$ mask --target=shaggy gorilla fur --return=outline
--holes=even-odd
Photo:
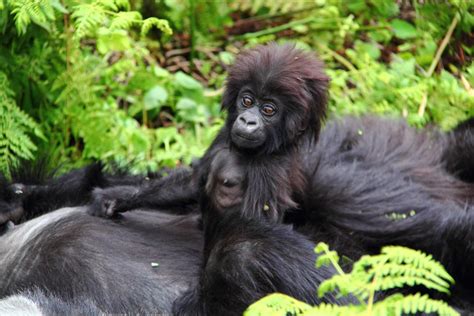
[[[314,203],[313,220],[319,224],[300,224],[295,226],[299,233],[282,224],[266,224],[260,221],[236,219],[224,219],[218,232],[220,240],[213,257],[214,277],[203,285],[220,302],[216,307],[233,314],[239,314],[245,306],[265,293],[276,291],[285,292],[315,304],[314,288],[332,271],[322,272],[314,267],[313,241],[326,241],[346,255],[354,259],[363,253],[376,251],[384,244],[399,243],[429,251],[442,261],[456,278],[456,285],[449,302],[467,313],[474,308],[472,279],[469,275],[472,258],[472,203],[462,205],[460,197],[441,198],[440,190],[432,190],[432,182],[411,181],[409,176],[418,174],[415,170],[425,167],[453,181],[458,181],[444,170],[445,164],[441,157],[450,148],[449,137],[435,131],[417,131],[400,122],[375,118],[349,119],[329,123],[322,133],[318,147],[306,150],[305,169],[313,168],[313,197],[308,203]],[[71,301],[73,297],[88,297],[98,309],[108,312],[170,312],[172,304],[189,285],[197,282],[202,242],[195,215],[178,216],[166,215],[154,208],[154,212],[137,211],[125,214],[121,219],[113,221],[88,217],[82,208],[72,211],[60,210],[26,222],[13,228],[0,238],[0,274],[11,275],[7,283],[0,283],[1,298],[36,285],[43,291],[72,305],[71,310],[78,307]],[[220,291],[221,282],[236,282],[231,291]],[[241,272],[233,279],[223,278],[230,268]],[[403,212],[408,214],[405,219],[390,215]],[[301,280],[286,272],[299,271]],[[159,268],[150,268],[150,262],[159,262]],[[269,273],[266,279],[257,278],[263,273]],[[181,184],[176,182],[173,190],[178,190]],[[37,261],[38,255],[48,261]]]
[[[140,185],[115,186],[94,191],[94,202],[88,211],[95,215],[113,217],[120,212],[144,207],[175,214],[193,213],[198,209],[203,213],[204,241],[196,221],[186,230],[172,222],[191,219],[190,215],[179,217],[158,212],[155,216],[138,212],[124,215],[115,221],[87,218],[82,210],[68,211],[63,215],[58,211],[10,229],[0,242],[13,241],[30,230],[53,231],[35,240],[32,250],[27,248],[32,232],[15,245],[20,255],[2,259],[3,273],[14,274],[1,284],[2,295],[13,294],[15,290],[28,288],[29,283],[41,284],[41,288],[64,299],[89,293],[100,310],[120,312],[134,311],[137,296],[151,297],[144,311],[155,305],[162,312],[169,312],[173,301],[176,314],[240,314],[248,304],[269,292],[279,291],[312,303],[318,303],[314,295],[314,286],[334,273],[333,269],[313,270],[313,243],[323,240],[354,261],[363,253],[374,253],[386,244],[400,244],[428,252],[445,265],[457,282],[450,302],[460,308],[473,308],[474,273],[471,268],[474,263],[473,235],[474,187],[469,181],[472,148],[461,152],[460,147],[472,145],[472,130],[468,122],[448,135],[432,130],[416,131],[402,122],[371,118],[350,118],[329,123],[316,144],[320,124],[325,110],[327,81],[317,60],[289,46],[268,45],[257,48],[239,57],[229,76],[223,103],[229,114],[226,125],[194,171],[179,170],[170,176]],[[59,284],[54,274],[41,273],[41,265],[36,261],[29,265],[10,258],[28,258],[40,249],[46,256],[54,249],[65,249],[67,261],[79,280],[65,284]],[[156,276],[151,283],[140,279],[129,283],[132,292],[108,276],[107,269],[132,277],[131,270],[142,276]],[[161,258],[159,276],[145,268],[150,260],[148,254]],[[324,301],[343,304],[353,301],[329,296]],[[0,244],[0,254],[13,251],[8,243]],[[170,277],[182,285],[178,290],[169,283]],[[95,273],[104,282],[93,282],[90,275]],[[51,269],[57,272],[62,264],[60,259]],[[131,300],[121,304],[118,298],[126,295]],[[86,201],[92,187],[88,185],[84,195]],[[93,238],[84,235],[84,231],[94,231]],[[178,268],[172,264],[178,260],[184,265]],[[110,261],[124,262],[115,268]],[[176,240],[175,234],[188,236]],[[71,242],[76,253],[70,254]],[[134,250],[143,255],[133,257]]]
[[[469,182],[474,183],[474,117],[458,125],[455,130],[450,133],[449,138],[449,145],[443,156],[443,159],[446,163],[447,170],[462,180]]]
[[[175,312],[199,311],[203,313],[212,313],[215,300],[205,296],[203,283],[219,271],[219,266],[209,265],[210,254],[220,238],[214,226],[229,214],[240,213],[243,217],[289,223],[314,241],[325,240],[342,252],[355,259],[362,253],[378,251],[380,247],[389,244],[399,244],[416,248],[430,253],[443,262],[459,281],[458,289],[470,288],[474,281],[470,266],[474,264],[473,249],[467,241],[471,239],[474,190],[472,185],[453,176],[459,168],[456,164],[467,161],[469,157],[458,155],[456,162],[446,162],[446,152],[455,152],[459,146],[459,131],[447,136],[434,130],[418,132],[399,122],[383,121],[371,118],[353,119],[328,127],[320,144],[315,144],[326,106],[327,79],[322,72],[322,66],[316,59],[289,46],[268,45],[259,47],[239,56],[230,73],[223,100],[223,108],[229,112],[225,125],[197,168],[197,191],[190,191],[199,201],[204,223],[204,262],[201,280],[196,288],[177,301]],[[160,192],[153,184],[143,189],[136,189],[130,194],[139,205],[126,205],[130,208],[141,206],[159,206]],[[115,208],[127,191],[116,188],[116,195],[100,192],[101,196],[112,200],[105,204],[113,206],[102,210],[93,209],[94,214],[114,214],[116,210],[127,211],[124,207]],[[261,119],[255,108],[262,108],[269,101],[283,115]],[[243,130],[244,140],[237,137]]]

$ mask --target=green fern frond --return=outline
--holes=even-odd
[[[164,33],[168,35],[172,35],[172,29],[171,29],[167,20],[160,19],[153,17],[144,20],[141,28],[141,32],[142,36],[146,35],[151,29],[154,26],[160,30]]]
[[[425,313],[429,314],[434,313],[445,316],[458,316],[459,314],[446,303],[442,301],[434,300],[428,297],[428,295],[422,295],[418,293],[417,294],[404,296],[400,294],[396,294],[388,297],[383,301],[374,304],[373,309],[374,315],[408,315],[420,313]]]
[[[331,262],[340,273],[321,283],[318,289],[318,295],[321,297],[330,292],[335,292],[343,296],[351,295],[359,299],[360,305],[339,306],[324,304],[310,308],[305,304],[281,294],[277,294],[264,298],[250,306],[244,315],[296,315],[300,316],[343,315],[361,316],[372,315],[388,315],[393,316],[423,313],[436,313],[440,315],[458,315],[458,313],[444,302],[430,299],[427,295],[418,294],[406,296],[395,294],[388,297],[384,300],[374,303],[374,293],[381,291],[409,286],[422,285],[430,289],[449,294],[449,287],[454,281],[441,264],[437,262],[430,256],[419,251],[397,246],[389,246],[383,248],[380,255],[364,256],[354,264],[352,273],[343,273],[337,261],[339,257],[335,252],[330,250],[327,244],[319,243],[314,250],[324,258],[323,263]]]
[[[110,10],[114,12],[118,11],[119,9],[119,8],[116,1],[114,0],[98,0],[94,2],[96,3],[95,4],[100,6],[104,8],[106,10]]]
[[[74,22],[75,30],[74,36],[76,39],[80,39],[86,36],[96,29],[107,19],[107,15],[104,7],[98,1],[90,4],[82,4],[78,5],[73,8],[72,18]]]
[[[33,154],[37,148],[28,135],[33,133],[41,138],[44,137],[36,122],[18,108],[13,97],[14,96],[9,84],[6,74],[0,71],[0,172],[10,178],[10,170],[18,165],[21,159],[29,160],[33,158]]]
[[[419,268],[415,266],[396,263],[386,263],[381,267],[377,267],[377,271],[374,269],[368,272],[372,274],[377,274],[378,277],[382,279],[386,277],[390,278],[399,277],[403,276],[411,278],[421,278],[428,281],[432,282],[438,287],[440,287],[436,289],[440,290],[443,289],[442,292],[446,292],[450,285],[450,283],[436,274],[431,272],[427,269]]]
[[[308,0],[295,0],[291,1],[283,0],[275,0],[270,2],[263,0],[242,0],[235,3],[234,6],[241,11],[250,11],[255,14],[262,9],[268,9],[270,14],[280,13],[284,13],[296,10],[302,9],[308,6]]]
[[[130,4],[128,0],[116,0],[114,1],[119,10],[123,10],[128,11],[130,10]]]
[[[449,294],[451,292],[447,288],[436,283],[432,281],[425,279],[421,277],[409,276],[400,276],[398,277],[394,276],[390,276],[382,279],[377,279],[374,283],[374,288],[377,290],[387,290],[395,288],[402,288],[406,286],[410,286],[412,287],[418,285],[422,285],[430,289],[434,289],[440,292]]]
[[[440,263],[434,260],[431,255],[426,254],[420,251],[404,247],[396,246],[387,246],[382,248],[381,253],[389,258],[391,262],[402,264],[409,264],[415,268],[422,269],[429,271],[438,276],[450,282],[450,283],[454,283],[454,280]]]
[[[136,11],[132,11],[128,12],[123,11],[116,14],[113,19],[110,25],[110,29],[114,30],[119,29],[127,29],[131,28],[134,24],[141,23],[142,19],[142,17],[140,13]]]
[[[53,5],[52,1],[48,0],[16,0],[8,3],[13,7],[11,12],[14,16],[15,26],[19,34],[25,34],[28,26],[32,22],[44,28],[49,31],[50,29],[50,22],[55,20],[55,14]]]
[[[370,276],[366,275],[358,274],[351,274],[353,273],[342,276],[338,275],[334,275],[333,277],[322,282],[318,288],[317,292],[319,297],[323,298],[322,297],[328,293],[337,293],[344,296],[351,294],[356,297],[358,301],[362,303],[366,301],[370,294],[370,287],[371,281]]]
[[[311,305],[306,304],[291,297],[280,293],[275,293],[265,297],[253,304],[244,312],[244,316],[273,316],[290,314],[291,315],[303,315],[303,312],[312,309]]]

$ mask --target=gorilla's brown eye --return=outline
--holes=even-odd
[[[253,105],[253,101],[250,97],[246,96],[245,95],[242,99],[242,103],[244,107],[251,107]]]
[[[276,109],[273,106],[269,105],[264,105],[261,110],[263,114],[267,116],[271,116],[275,114],[276,113]]]

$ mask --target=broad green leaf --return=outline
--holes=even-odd
[[[379,58],[381,54],[380,50],[376,45],[376,43],[368,43],[360,41],[356,41],[355,47],[358,52],[364,53],[368,55],[373,59],[375,60]]]
[[[396,36],[401,39],[408,39],[413,38],[417,36],[417,31],[415,27],[411,24],[403,20],[399,19],[395,19],[391,22],[391,26]]]
[[[180,71],[175,74],[176,83],[180,86],[187,89],[194,90],[198,90],[202,89],[202,86],[197,80],[190,76]]]
[[[187,110],[194,109],[197,107],[197,103],[193,100],[188,98],[180,98],[176,106],[177,109],[180,110]]]
[[[168,97],[168,93],[167,92],[162,86],[158,85],[156,85],[146,93],[144,97],[144,101],[145,109],[148,110],[158,108],[166,101]]]
[[[122,30],[116,30],[110,31],[103,28],[98,31],[97,46],[98,51],[102,54],[105,54],[111,51],[124,51],[130,49],[131,45],[130,39],[128,36],[126,31]]]

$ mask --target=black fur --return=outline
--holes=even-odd
[[[464,284],[459,287],[470,287],[473,280],[469,267],[473,264],[470,243],[463,242],[463,238],[469,238],[472,223],[470,219],[474,195],[473,185],[457,179],[446,171],[446,167],[455,163],[448,163],[443,155],[460,137],[454,136],[455,141],[434,129],[418,132],[399,122],[369,118],[347,120],[343,123],[328,127],[319,145],[314,144],[325,112],[327,80],[323,73],[321,64],[315,59],[289,46],[268,45],[259,47],[241,55],[230,72],[222,107],[229,112],[226,123],[197,168],[197,184],[205,230],[205,261],[211,254],[215,246],[213,227],[229,214],[238,213],[245,217],[260,220],[284,221],[295,224],[295,228],[309,236],[312,240],[325,239],[332,245],[355,259],[362,253],[378,251],[381,246],[396,243],[420,249],[432,253],[448,267]],[[285,105],[279,110],[285,113],[280,120],[268,125],[264,144],[256,148],[242,148],[232,137],[232,130],[241,113],[242,89],[246,92],[249,86],[252,98],[257,100],[272,98]],[[182,302],[199,302],[201,310],[210,312],[213,308],[198,288],[190,292]],[[133,196],[142,203],[159,207],[156,197],[145,203],[145,196],[138,191]],[[460,245],[451,248],[445,246],[446,240],[457,240]],[[204,275],[219,271],[217,266],[210,272],[204,261]],[[466,255],[466,261],[458,261],[459,253]],[[470,153],[456,160],[469,161]],[[187,192],[194,196],[194,191],[184,189],[179,193]],[[406,219],[394,220],[398,214]],[[198,297],[190,300],[189,295]]]
[[[0,230],[4,230],[9,221],[18,224],[62,207],[84,205],[91,202],[93,188],[102,188],[122,186],[134,186],[145,185],[150,179],[161,178],[161,173],[150,173],[146,176],[133,176],[120,171],[112,173],[105,173],[101,165],[96,163],[80,169],[74,170],[60,176],[55,176],[56,170],[49,168],[46,159],[39,159],[33,162],[25,162],[12,172],[12,180],[8,181],[0,175]]]
[[[312,287],[333,273],[332,269],[313,270],[314,256],[311,251],[315,242],[323,240],[354,260],[364,253],[374,253],[386,244],[401,244],[431,253],[446,266],[457,280],[451,303],[466,309],[472,308],[474,251],[472,244],[474,228],[473,209],[474,189],[464,168],[458,167],[457,163],[473,161],[469,135],[466,142],[456,132],[446,135],[435,130],[417,131],[400,122],[372,118],[352,119],[329,124],[321,135],[319,144],[315,143],[325,108],[327,79],[322,73],[321,64],[307,55],[287,46],[270,45],[258,48],[240,57],[230,74],[223,105],[229,112],[227,123],[193,173],[185,170],[141,187],[122,186],[96,191],[90,213],[111,218],[117,213],[145,206],[166,212],[182,213],[195,211],[197,200],[204,215],[205,233],[203,259],[201,255],[202,239],[196,223],[190,232],[172,224],[166,219],[173,216],[156,213],[155,217],[141,213],[127,214],[118,221],[95,220],[72,215],[43,230],[49,233],[34,243],[46,255],[60,249],[75,249],[70,266],[77,280],[59,286],[56,276],[37,267],[38,273],[30,273],[31,262],[8,259],[4,273],[21,272],[8,279],[6,295],[35,283],[56,295],[64,296],[89,293],[100,310],[125,312],[136,309],[136,295],[150,297],[149,284],[141,278],[127,283],[134,290],[126,291],[124,285],[109,278],[103,267],[127,274],[130,281],[134,275],[146,276],[142,262],[154,245],[167,260],[163,276],[178,276],[185,294],[162,291],[160,299],[145,301],[168,312],[175,298],[174,312],[178,314],[239,314],[251,302],[272,291],[280,291],[312,303],[317,303]],[[256,148],[243,148],[231,140],[232,127],[238,116],[236,109],[241,87],[250,85],[257,101],[271,91],[286,110],[277,125],[269,125],[263,145]],[[30,226],[19,226],[6,233],[3,241],[11,239]],[[54,271],[60,271],[66,255],[60,252],[60,261],[50,263]],[[99,269],[99,278],[111,283],[94,283],[89,276]],[[458,140],[468,147],[467,155],[459,152]],[[179,261],[184,265],[178,272],[172,264]],[[181,243],[175,241],[176,235],[186,235]],[[6,243],[2,248],[5,254],[12,250]],[[132,250],[144,255],[132,259]],[[449,152],[454,153],[455,161],[449,162]],[[121,295],[128,300],[121,304],[118,300]],[[326,297],[325,301],[336,302],[334,297]],[[340,303],[351,302],[350,298],[336,301]],[[126,263],[116,267],[110,261]],[[93,226],[81,224],[84,220]],[[129,219],[143,223],[138,225]],[[70,244],[58,244],[73,240]]]
[[[460,124],[449,135],[449,145],[444,153],[443,158],[446,163],[447,170],[455,175],[461,180],[474,183],[474,118],[472,118]]]

